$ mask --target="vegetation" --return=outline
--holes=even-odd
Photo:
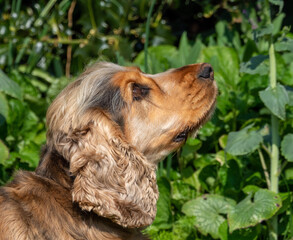
[[[198,1],[165,0],[158,3],[154,1],[119,1],[113,0],[95,1],[55,0],[26,3],[19,0],[0,0],[0,183],[3,184],[11,179],[14,172],[19,169],[33,170],[38,162],[41,145],[45,143],[45,115],[47,107],[59,91],[83,70],[86,64],[99,60],[113,61],[123,65],[137,65],[144,71],[154,73],[196,62],[208,62],[212,64],[219,89],[217,108],[213,118],[200,131],[196,139],[188,139],[181,150],[171,155],[158,166],[158,182],[160,193],[157,216],[153,224],[145,231],[154,239],[166,240],[217,239],[225,240],[238,239],[293,239],[293,87],[293,36],[287,23],[290,16],[286,15],[283,0],[259,0],[248,3],[238,0],[224,0],[219,3],[212,0]],[[180,29],[172,17],[176,12],[180,26],[191,20],[198,24],[200,30]],[[145,41],[150,46],[143,51]],[[202,23],[206,23],[207,29],[203,29]]]

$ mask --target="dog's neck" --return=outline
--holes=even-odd
[[[54,149],[49,148],[46,144],[42,150],[41,159],[37,168],[36,169],[36,174],[50,179],[54,181],[64,187],[69,189],[71,188],[73,179],[70,177],[69,168],[69,162],[65,159]]]

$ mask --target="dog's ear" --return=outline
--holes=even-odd
[[[81,125],[72,130],[64,138],[60,138],[59,146],[61,146],[60,150],[66,159],[70,160],[70,171],[74,177],[72,193],[73,201],[78,203],[83,210],[92,211],[101,216],[110,219],[114,222],[124,227],[133,228],[141,227],[149,225],[153,222],[156,214],[156,205],[158,197],[158,193],[156,181],[156,166],[150,163],[134,148],[127,143],[118,125],[109,118],[103,111],[93,110],[89,110],[81,119]]]

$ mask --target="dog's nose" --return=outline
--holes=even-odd
[[[209,79],[214,80],[214,72],[212,66],[209,64],[206,63],[202,64],[202,65],[200,69],[200,72],[198,76],[199,77],[205,79]]]

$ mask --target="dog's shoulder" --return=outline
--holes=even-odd
[[[65,189],[49,179],[39,176],[33,172],[21,171],[14,176],[13,181],[0,188],[0,236],[11,236],[7,239],[33,239],[37,238],[44,239],[50,235],[49,239],[53,239],[54,231],[50,226],[58,226],[58,220],[61,214],[71,216],[68,213],[72,207],[69,190]],[[71,238],[63,238],[66,239],[73,239]]]

